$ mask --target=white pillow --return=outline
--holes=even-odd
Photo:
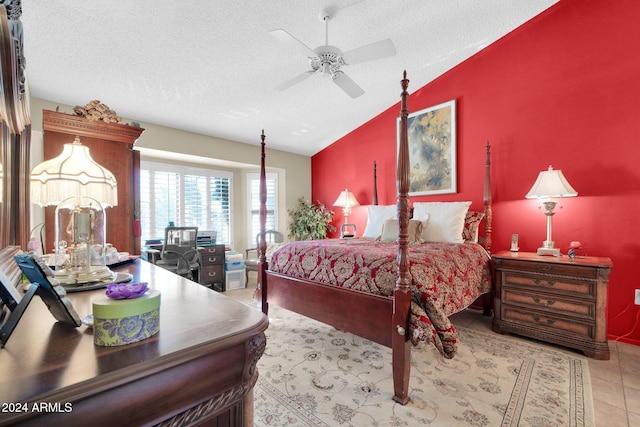
[[[381,235],[384,222],[387,219],[397,218],[397,214],[396,205],[388,205],[384,206],[374,205],[370,205],[368,208],[368,217],[367,224],[362,237],[374,239]]]
[[[429,242],[463,243],[462,232],[466,214],[472,202],[414,202],[414,211],[413,215],[414,219],[428,219],[428,224],[423,229],[422,240]]]

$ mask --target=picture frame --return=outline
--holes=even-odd
[[[457,193],[457,150],[456,127],[456,101],[452,100],[408,114],[408,133],[410,176],[409,196],[448,194]],[[399,135],[400,121],[398,117],[397,126],[397,143],[399,148]]]

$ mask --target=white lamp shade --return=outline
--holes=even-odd
[[[549,170],[540,172],[537,179],[528,193],[527,193],[526,198],[546,198],[569,197],[577,196],[578,194],[568,182],[560,170],[554,170],[550,165],[548,169]]]
[[[353,194],[346,189],[342,191],[332,206],[344,207],[348,207],[359,206],[359,202],[358,202]]]
[[[63,200],[72,197],[90,197],[100,202],[104,207],[117,206],[117,183],[115,177],[111,172],[94,161],[89,152],[89,148],[81,144],[77,135],[73,143],[64,144],[63,151],[60,155],[53,159],[45,161],[34,167],[30,177],[30,187],[31,201],[42,206],[57,205]]]

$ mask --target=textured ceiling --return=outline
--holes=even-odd
[[[83,105],[97,98],[123,117],[251,144],[258,144],[261,129],[265,129],[269,147],[306,155],[314,154],[399,101],[401,74],[407,69],[411,93],[554,4],[557,0],[347,0],[343,1],[237,0],[198,1],[130,0],[115,1],[93,0],[24,0],[22,16],[27,73],[32,96],[72,106]],[[334,15],[329,24],[329,43],[345,51],[388,38],[394,42],[397,54],[390,58],[346,66],[342,68],[366,93],[353,100],[328,79],[316,75],[282,92],[275,91],[274,87],[309,69],[308,58],[269,35],[270,30],[283,28],[313,49],[325,43],[325,24],[320,20],[321,11],[328,8]]]

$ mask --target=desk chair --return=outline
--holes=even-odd
[[[160,254],[160,259],[156,261],[156,265],[194,281],[198,279],[201,265],[200,252],[197,247],[197,227],[167,227],[165,230],[165,237]]]
[[[248,279],[249,271],[258,271],[258,248],[260,244],[260,237],[261,233],[256,234],[256,247],[254,248],[246,249],[245,272],[245,288],[248,283]],[[271,243],[282,243],[284,240],[282,233],[274,230],[266,230],[265,233],[265,239],[268,245]],[[249,258],[249,252],[253,252],[257,252],[255,258]],[[268,263],[270,261],[268,256],[266,257]],[[267,255],[270,252],[267,248]]]

